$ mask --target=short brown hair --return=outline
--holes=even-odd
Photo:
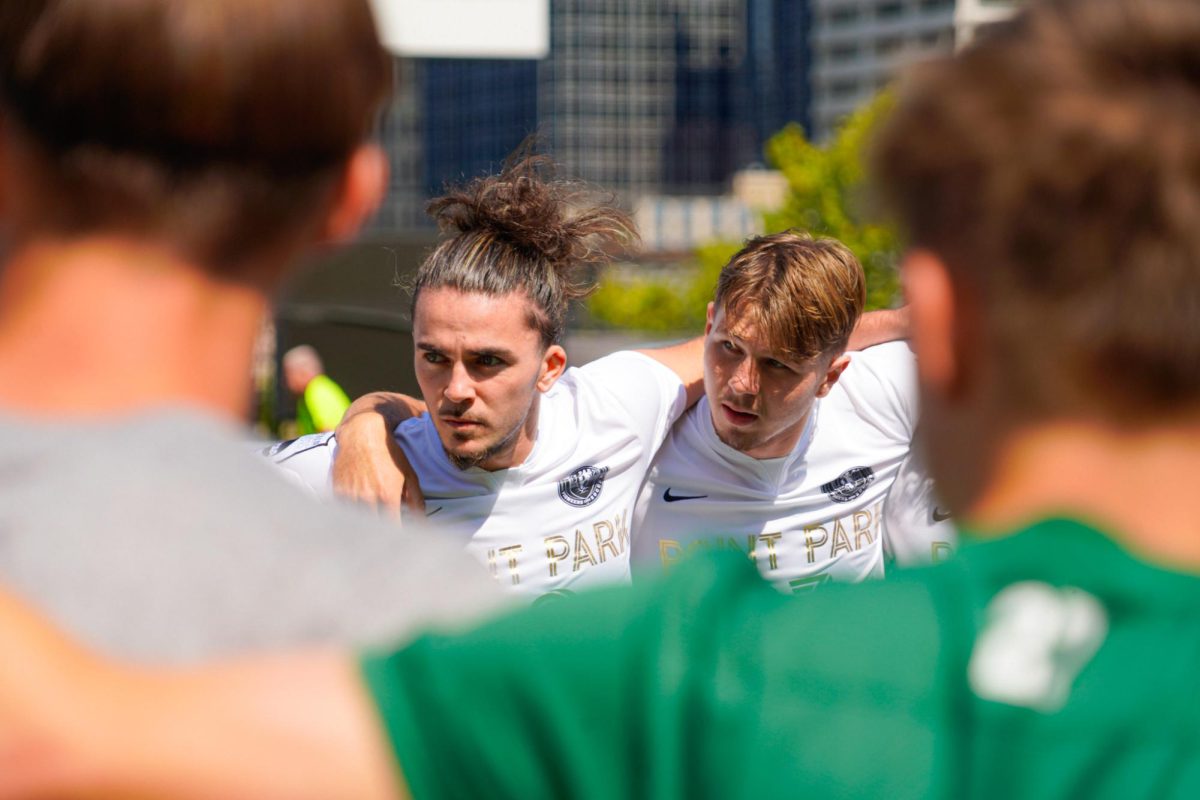
[[[124,232],[161,238],[212,267],[240,260],[311,219],[331,190],[347,157],[368,136],[391,79],[391,62],[381,48],[367,0],[120,0],[4,0],[0,5],[0,108],[8,124],[37,156],[35,176],[44,199],[28,218],[37,231],[63,235],[97,232]]]
[[[1034,416],[1092,414],[1130,423],[1169,411],[1194,411],[1200,396],[1200,131],[1200,4],[1194,0],[1043,0],[957,55],[918,68],[901,88],[898,103],[876,146],[874,163],[883,192],[915,246],[937,253],[967,296],[979,297],[988,358],[998,359],[1016,412]]]
[[[864,308],[866,282],[862,267],[851,251],[838,241],[790,230],[750,239],[722,270],[719,277],[714,302],[734,325],[751,323],[774,350],[799,361],[808,361],[821,356],[841,354]]]
[[[636,226],[625,212],[599,197],[586,185],[555,177],[555,166],[549,157],[525,152],[527,145],[509,160],[501,173],[479,178],[432,201],[427,208],[443,230],[454,231],[419,266],[413,285],[413,307],[422,289],[444,287],[496,296],[519,291],[533,303],[529,325],[538,331],[544,347],[558,342],[564,332],[569,301],[587,296],[596,286],[586,268],[609,261],[616,252],[637,242]]]

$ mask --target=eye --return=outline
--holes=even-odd
[[[723,350],[730,353],[734,353],[737,352],[737,348],[731,341],[726,339],[720,341],[720,345]]]
[[[494,355],[486,354],[478,357],[477,362],[480,366],[487,367],[496,367],[504,364],[503,360]]]
[[[447,360],[445,356],[439,353],[429,351],[423,352],[423,357],[426,362],[432,364],[438,364],[445,363]]]
[[[789,366],[775,359],[768,358],[765,361],[766,366],[774,370],[790,370]]]

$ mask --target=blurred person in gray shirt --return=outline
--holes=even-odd
[[[492,581],[457,550],[411,528],[401,531],[347,508],[316,505],[253,455],[236,420],[245,416],[253,343],[271,296],[299,258],[321,243],[350,238],[376,206],[386,186],[386,158],[368,139],[392,74],[365,0],[130,0],[118,4],[65,0],[5,0],[0,6],[0,553],[0,579],[81,637],[107,651],[147,660],[176,660],[300,643],[389,641],[418,625],[468,618],[496,604]]]

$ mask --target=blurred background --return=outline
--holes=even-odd
[[[256,377],[258,426],[269,435],[287,435],[296,403],[279,378],[281,355],[295,345],[312,344],[323,357],[325,371],[352,396],[380,388],[418,393],[412,373],[410,298],[403,286],[438,236],[423,209],[446,185],[497,170],[507,155],[532,133],[569,175],[611,192],[636,217],[644,247],[601,275],[601,289],[573,313],[566,348],[575,365],[633,343],[670,341],[699,333],[719,269],[748,235],[796,227],[840,239],[855,252],[868,272],[869,308],[888,307],[897,302],[896,260],[899,246],[894,230],[873,217],[864,190],[862,146],[889,108],[888,86],[901,65],[954,50],[1012,13],[1019,0],[373,0],[385,42],[394,54],[395,92],[378,131],[391,163],[390,191],[384,206],[360,242],[316,260],[289,285],[261,339]]]

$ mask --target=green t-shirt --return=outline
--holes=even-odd
[[[749,560],[728,554],[698,559],[656,582],[599,592],[525,610],[458,637],[428,636],[389,656],[365,659],[363,669],[414,798],[831,797],[885,798],[1200,797],[1200,577],[1170,572],[1138,561],[1100,533],[1076,522],[1053,519],[1001,540],[968,545],[949,563],[858,586],[831,586],[801,598],[782,595],[761,581]]]

